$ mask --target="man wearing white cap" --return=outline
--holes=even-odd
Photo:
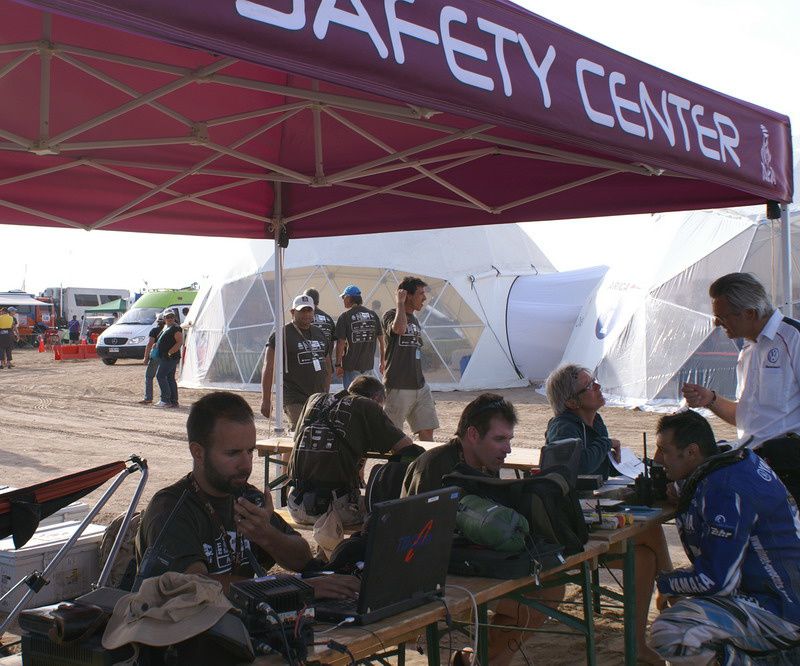
[[[329,384],[332,371],[328,344],[322,331],[313,324],[314,320],[315,308],[313,299],[307,295],[299,295],[294,299],[291,311],[292,321],[284,326],[284,336],[286,355],[285,370],[283,374],[284,398],[284,413],[287,419],[289,429],[294,430],[304,404],[312,394],[324,392]],[[275,332],[269,338],[266,358],[262,375],[262,396],[261,413],[268,419],[271,414],[271,397],[274,372]]]
[[[385,346],[380,319],[376,313],[363,306],[363,301],[360,289],[355,285],[348,285],[340,295],[347,310],[340,315],[336,323],[336,360],[335,365],[336,375],[342,378],[344,390],[347,389],[355,378],[362,374],[374,375],[374,360],[377,341],[380,348],[380,372],[383,373],[385,361]]]

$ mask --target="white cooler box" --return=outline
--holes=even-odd
[[[30,598],[27,607],[36,607],[75,597],[89,591],[99,576],[99,545],[106,527],[101,525],[90,524],[73,547],[61,561],[58,567],[47,576],[51,582]],[[60,548],[74,534],[80,522],[71,521],[40,527],[27,544],[19,550],[14,550],[12,537],[0,540],[0,597],[20,580],[35,571],[42,572]],[[0,604],[0,612],[10,612],[28,589],[24,584]]]

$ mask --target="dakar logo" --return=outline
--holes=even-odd
[[[775,185],[777,181],[775,171],[771,165],[772,159],[769,144],[769,130],[762,124],[760,126],[762,133],[762,144],[760,152],[761,157],[762,179],[770,184]]]
[[[779,352],[778,348],[773,348],[769,350],[767,357],[769,363],[773,364],[777,362],[779,356]]]
[[[402,536],[398,541],[398,551],[401,552],[405,551],[404,558],[405,563],[411,562],[419,548],[430,543],[432,539],[432,530],[434,521],[431,518],[421,529],[418,534]]]

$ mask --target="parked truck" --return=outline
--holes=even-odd
[[[130,297],[130,292],[126,289],[109,289],[74,287],[52,287],[44,290],[40,295],[53,303],[57,315],[62,323],[69,321],[75,315],[81,320],[87,309],[91,309],[120,298],[127,301]]]

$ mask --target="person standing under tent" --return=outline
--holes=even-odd
[[[319,308],[319,300],[320,298],[318,290],[310,288],[305,290],[304,294],[311,297],[314,303],[315,312],[314,313],[314,325],[322,331],[326,339],[328,347],[328,352],[332,359],[335,346],[335,332],[336,324],[331,316]],[[330,386],[332,379],[332,368],[330,373],[327,378],[326,392],[330,390]]]
[[[140,404],[152,404],[153,400],[153,383],[159,364],[158,354],[153,355],[152,352],[156,344],[158,338],[164,327],[165,320],[163,314],[159,313],[157,317],[156,325],[151,329],[148,335],[148,340],[145,351],[143,363],[147,366],[145,376],[145,392],[144,399],[140,401]]]
[[[407,419],[410,428],[420,440],[433,441],[433,431],[440,426],[430,388],[426,383],[422,370],[422,327],[413,312],[422,310],[426,299],[426,283],[418,277],[406,276],[400,284],[396,293],[396,307],[384,313],[383,323],[386,339],[386,367],[384,381],[387,391],[385,410],[396,426],[401,429]]]
[[[295,297],[291,310],[291,321],[284,326],[284,339],[286,354],[283,376],[284,398],[283,410],[286,417],[289,430],[294,430],[304,405],[310,396],[316,393],[325,393],[330,382],[331,366],[329,348],[324,334],[314,323],[314,302],[311,296],[303,294]],[[271,398],[274,376],[275,354],[275,332],[268,339],[266,355],[262,373],[262,402],[260,411],[265,418],[271,418]]]
[[[689,406],[707,408],[728,423],[737,426],[738,446],[752,449],[767,461],[796,500],[800,502],[800,322],[783,316],[779,309],[773,307],[762,284],[750,273],[731,273],[719,278],[710,285],[709,292],[715,324],[722,327],[730,339],[744,338],[745,343],[738,357],[736,400],[730,400],[717,394],[715,390],[693,383],[684,384],[682,391]]]
[[[175,313],[171,310],[166,310],[163,315],[165,322],[164,327],[157,340],[156,345],[158,352],[158,368],[155,375],[159,385],[161,395],[160,400],[155,406],[159,407],[174,408],[179,407],[178,390],[175,376],[180,359],[183,340],[183,334],[181,328],[177,323]]]
[[[361,374],[374,375],[374,360],[377,341],[380,349],[380,359],[379,368],[382,375],[385,368],[385,342],[382,335],[381,321],[376,313],[364,307],[360,289],[355,285],[348,285],[341,294],[346,311],[339,316],[336,323],[336,334],[335,367],[336,375],[343,379],[343,387],[346,391],[352,382]]]

